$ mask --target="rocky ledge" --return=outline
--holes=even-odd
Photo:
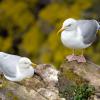
[[[55,66],[45,64],[42,64],[38,65],[36,69],[37,73],[38,74],[35,74],[32,78],[28,78],[20,82],[13,82],[5,80],[4,81],[4,85],[0,89],[0,98],[3,100],[61,100],[63,99],[59,97],[59,94],[57,86],[58,84],[58,75],[59,71],[58,71],[53,67]]]
[[[66,59],[61,66],[60,69],[61,70],[54,69],[56,68],[52,65],[45,64],[41,64],[36,67],[36,70],[37,74],[36,74],[31,78],[26,79],[20,82],[15,82],[7,81],[5,78],[2,86],[0,83],[0,99],[3,100],[74,100],[70,98],[72,98],[73,94],[70,93],[70,90],[66,91],[68,92],[66,96],[63,96],[62,94],[65,89],[74,84],[78,84],[87,83],[95,88],[95,92],[91,97],[89,100],[100,100],[100,66],[96,65],[93,63],[89,61],[86,63],[78,63],[75,61],[71,62],[67,62]]]
[[[79,63],[75,61],[71,62],[67,62],[66,59],[61,66],[60,68],[59,81],[59,92],[62,93],[63,93],[64,89],[67,87],[68,90],[68,86],[70,89],[71,87],[69,86],[74,86],[77,85],[77,88],[80,84],[82,87],[82,84],[88,84],[89,86],[93,86],[94,88],[94,92],[92,96],[88,100],[100,100],[100,66],[99,66],[88,60],[87,61],[86,63]],[[74,100],[70,98],[74,95],[73,94],[69,92],[71,90],[69,89],[68,92],[70,93],[65,95],[67,96],[64,96],[68,99],[66,100]],[[81,90],[78,90],[78,92],[81,91],[82,94],[82,91]],[[80,99],[74,99],[77,100],[82,100]],[[81,99],[83,100],[87,100],[88,99]],[[83,92],[87,92],[85,91],[87,90],[83,91]]]

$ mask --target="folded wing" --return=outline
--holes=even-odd
[[[78,28],[80,28],[82,36],[83,36],[83,41],[85,44],[89,44],[93,43],[96,38],[96,32],[98,28],[98,24],[96,20],[78,20],[77,23]]]
[[[0,52],[0,69],[3,73],[4,74],[7,76],[11,77],[15,77],[16,75],[16,70],[17,72],[16,68],[19,61],[21,57],[20,56],[12,55],[6,53]]]

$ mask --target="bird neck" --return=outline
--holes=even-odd
[[[28,76],[33,74],[34,72],[34,71],[33,67],[28,68],[30,67],[26,68],[22,68],[18,66],[17,69],[17,71],[18,75],[23,77],[24,76]]]
[[[62,32],[61,35],[67,37],[67,36],[70,37],[75,37],[77,34],[76,30],[70,30],[72,31],[68,30],[66,30]]]

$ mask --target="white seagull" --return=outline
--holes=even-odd
[[[86,62],[86,60],[83,54],[83,49],[87,48],[88,47],[94,42],[96,38],[96,33],[98,29],[99,31],[100,27],[99,22],[98,22],[95,20],[76,20],[72,18],[70,18],[66,20],[63,22],[62,28],[57,32],[60,33],[61,31],[61,40],[64,46],[69,47],[67,48],[72,48],[73,50],[73,54],[68,56],[67,57],[68,61],[78,60],[76,61],[80,62]],[[76,56],[75,54],[75,50],[78,49],[82,49],[82,53],[81,56]]]
[[[2,52],[0,52],[0,72],[3,73],[5,78],[11,81],[20,81],[26,78],[32,77],[34,74],[34,68],[33,67],[37,65],[33,63],[32,64],[31,60],[26,57],[16,56],[18,55],[13,55]]]

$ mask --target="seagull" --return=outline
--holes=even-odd
[[[63,22],[62,28],[58,31],[57,35],[58,34],[61,32],[61,41],[64,46],[69,48],[73,49],[73,51],[72,55],[67,56],[66,59],[68,59],[68,61],[78,60],[76,61],[80,62],[86,62],[86,60],[84,56],[84,49],[90,46],[91,46],[91,44],[95,41],[96,37],[96,34],[99,29],[100,31],[100,27],[99,22],[98,22],[95,20],[78,20],[71,18],[68,19]],[[77,50],[78,49],[82,49],[82,52],[80,56],[76,56],[75,54],[75,50]]]
[[[34,68],[32,68],[36,66],[36,64],[32,63],[30,59],[26,57],[23,57],[15,55],[9,54],[2,52],[0,52],[0,73],[3,73],[5,78],[11,81],[16,81],[17,82],[22,80],[26,78],[32,77],[34,74]]]

